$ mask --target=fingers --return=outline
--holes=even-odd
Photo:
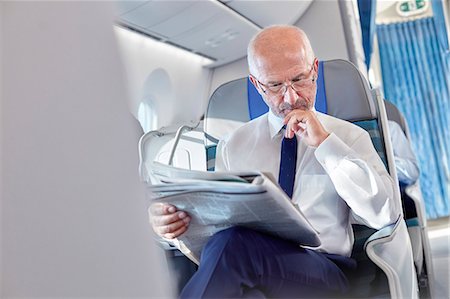
[[[284,124],[288,125],[290,123],[306,123],[309,118],[313,115],[313,112],[308,110],[307,111],[298,109],[294,110],[293,110],[285,116],[284,120]]]
[[[159,235],[168,238],[173,238],[177,237],[186,231],[188,227],[190,219],[191,218],[187,217],[185,218],[177,221],[166,225],[156,226],[154,228],[155,232]]]
[[[182,226],[177,230],[173,232],[169,233],[166,233],[163,235],[165,238],[172,239],[177,237],[184,233],[187,229],[188,227],[189,226],[186,225]]]
[[[314,111],[308,110],[302,110],[298,109],[292,111],[285,116],[284,122],[286,125],[286,138],[293,138],[295,133],[299,133],[303,140],[310,146],[318,147],[331,133],[327,132],[317,117]]]
[[[174,213],[177,211],[176,207],[172,205],[163,203],[155,203],[151,205],[149,209],[149,213],[152,215],[162,215]]]
[[[305,131],[306,127],[306,122],[308,118],[308,111],[298,110],[293,110],[287,115],[286,116],[284,120],[284,124],[286,125],[285,137],[288,138],[293,138],[295,134],[295,133],[299,132],[301,134]]]
[[[155,203],[150,206],[149,211],[150,220],[152,227],[156,234],[166,238],[173,238],[177,237],[186,231],[190,222],[191,218],[186,212],[182,211],[177,211],[176,207],[172,205],[163,203]]]

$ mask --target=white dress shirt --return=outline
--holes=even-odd
[[[350,256],[353,244],[353,235],[351,223],[361,223],[378,229],[394,222],[400,213],[399,205],[394,200],[393,182],[374,148],[367,132],[353,124],[321,113],[316,112],[319,120],[327,131],[331,133],[318,148],[307,146],[300,136],[296,136],[298,140],[296,175],[292,200],[316,230],[322,243],[320,247],[312,249],[324,252]],[[242,171],[255,170],[270,173],[278,179],[281,145],[283,134],[283,119],[277,117],[270,112],[245,124],[217,145],[216,170]]]
[[[400,126],[396,122],[392,121],[388,121],[389,125],[390,136],[394,154],[395,164],[399,181],[407,185],[414,183],[419,177],[419,171],[418,164],[410,143],[407,138]]]

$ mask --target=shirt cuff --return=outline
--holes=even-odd
[[[338,165],[341,160],[348,156],[352,149],[346,144],[338,137],[332,132],[315,150],[315,157],[324,168],[330,170],[335,169]]]

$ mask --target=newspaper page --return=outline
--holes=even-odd
[[[191,172],[186,176],[186,171],[160,164],[155,164],[155,172],[164,184],[153,185],[148,187],[148,196],[151,202],[163,202],[173,204],[180,210],[184,210],[192,217],[188,230],[181,236],[173,241],[174,245],[195,263],[199,264],[199,257],[204,246],[210,237],[220,231],[233,226],[241,226],[246,227],[296,242],[300,245],[315,247],[321,245],[317,233],[303,215],[291,202],[287,196],[270,177],[262,173],[235,173]],[[165,178],[164,174],[171,174]]]

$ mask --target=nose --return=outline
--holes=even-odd
[[[292,106],[297,102],[298,96],[297,92],[293,89],[291,85],[290,84],[285,86],[286,90],[283,96],[283,98],[284,102],[285,102]]]

